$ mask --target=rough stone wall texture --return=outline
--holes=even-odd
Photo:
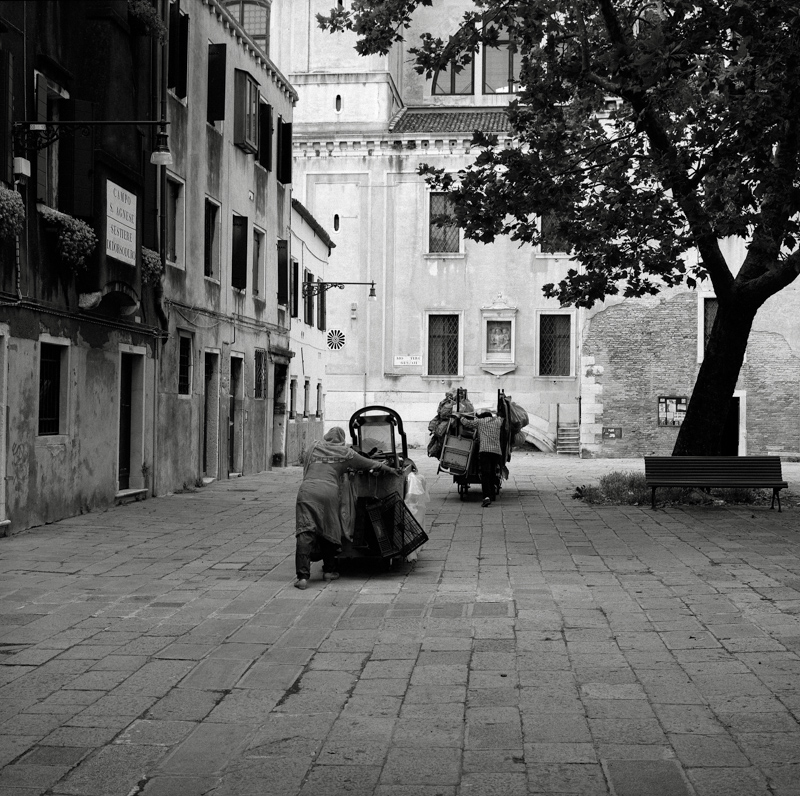
[[[679,429],[657,426],[657,404],[659,396],[690,396],[699,367],[697,360],[697,294],[684,292],[672,296],[625,301],[598,312],[587,323],[583,331],[582,384],[582,446],[586,454],[607,457],[622,457],[671,454]],[[781,334],[754,330],[751,334],[747,355],[736,389],[743,392],[741,421],[745,424],[746,453],[751,455],[800,450],[800,421],[797,410],[800,391],[800,361]],[[602,438],[602,427],[622,428],[621,438],[611,440]]]

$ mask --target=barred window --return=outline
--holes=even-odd
[[[571,371],[570,367],[571,341],[571,319],[569,315],[559,314],[548,315],[542,314],[540,318],[539,353],[539,375],[546,376],[569,376]]]
[[[255,398],[262,399],[267,397],[267,352],[263,349],[255,349],[255,376],[254,380],[255,386]]]
[[[445,192],[431,192],[430,197],[429,242],[429,253],[458,253],[460,241],[459,230],[456,221],[452,198]]]
[[[189,395],[191,391],[192,361],[192,341],[190,336],[182,334],[179,339],[179,357],[178,380],[178,393],[182,395]]]
[[[459,371],[459,315],[429,315],[428,342],[428,375],[457,375]]]

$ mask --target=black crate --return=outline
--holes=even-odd
[[[405,557],[429,540],[427,535],[412,514],[398,493],[394,493],[372,503],[366,510],[372,525],[375,539],[381,556],[385,558],[398,556]]]

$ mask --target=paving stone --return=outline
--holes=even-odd
[[[669,740],[675,749],[677,756],[685,767],[728,767],[741,766],[746,767],[751,764],[736,744],[728,736],[716,735],[707,736],[692,734],[669,734]]]
[[[604,765],[615,796],[640,796],[645,793],[649,796],[693,796],[680,767],[676,761],[652,760],[610,760]]]
[[[694,788],[697,796],[768,796],[770,792],[766,779],[757,768],[731,768],[717,767],[711,768],[687,769],[686,773]]]

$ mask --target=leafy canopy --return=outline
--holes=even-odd
[[[521,63],[520,85],[508,112],[513,134],[510,147],[491,135],[474,134],[479,153],[473,165],[454,175],[426,166],[421,169],[435,186],[451,191],[457,218],[469,238],[487,243],[504,234],[521,243],[540,244],[539,217],[549,217],[548,231],[567,241],[576,265],[559,284],[546,286],[545,292],[564,303],[590,307],[607,295],[640,296],[709,276],[720,301],[758,306],[797,277],[800,198],[798,163],[800,104],[800,3],[793,0],[473,0],[448,40],[423,33],[413,49],[417,71],[430,77],[442,66],[467,64],[480,47],[496,47],[499,33],[509,34]],[[432,6],[432,0],[353,0],[350,10],[334,10],[318,22],[331,31],[354,30],[361,54],[385,53],[403,39],[419,6]],[[751,240],[745,264],[735,279],[721,253],[719,241],[729,235]],[[697,248],[700,263],[685,254]]]

